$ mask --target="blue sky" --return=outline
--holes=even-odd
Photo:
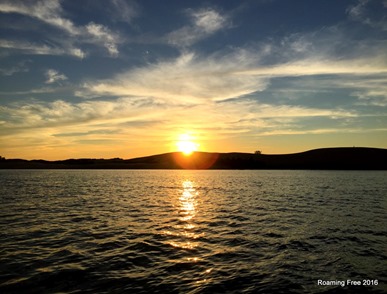
[[[387,148],[387,0],[317,0],[193,1],[167,1],[83,0],[0,1],[0,154],[6,157],[57,159],[76,157],[116,157],[129,158],[174,151],[177,139],[186,133],[202,151],[235,152],[253,152],[258,149],[267,154],[297,152],[320,147],[359,146]]]

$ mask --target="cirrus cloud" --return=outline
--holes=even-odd
[[[47,78],[45,83],[47,84],[51,84],[56,82],[61,81],[67,80],[67,77],[63,74],[62,74],[57,71],[53,69],[50,69],[46,71],[46,78]]]
[[[84,26],[79,26],[69,19],[65,18],[63,9],[59,0],[40,0],[36,1],[5,1],[0,4],[0,13],[14,13],[23,15],[34,19],[67,33],[67,40],[57,40],[56,36],[52,36],[51,42],[55,43],[57,47],[61,46],[65,48],[57,48],[45,45],[32,45],[23,40],[16,41],[8,40],[3,40],[3,48],[7,48],[22,49],[26,52],[37,54],[57,55],[65,53],[82,58],[86,55],[80,48],[77,48],[73,45],[77,43],[91,44],[105,47],[111,57],[116,57],[119,52],[117,47],[120,42],[120,38],[118,34],[114,33],[107,27],[101,24],[91,22]]]
[[[97,95],[128,96],[148,96],[162,98],[170,102],[189,104],[201,103],[206,100],[215,101],[238,97],[258,91],[266,87],[267,82],[264,78],[256,76],[246,76],[238,75],[237,73],[248,68],[258,61],[259,57],[246,50],[239,50],[230,54],[222,56],[214,56],[207,58],[202,58],[192,53],[184,53],[174,60],[162,61],[150,66],[141,68],[136,68],[125,73],[120,74],[110,80],[96,82],[92,82],[85,84],[85,94],[90,93]]]
[[[201,9],[196,11],[189,11],[189,15],[191,19],[191,24],[171,32],[166,36],[167,42],[172,45],[183,48],[190,46],[199,41],[213,34],[218,31],[227,26],[228,22],[227,17],[222,15],[214,9]]]

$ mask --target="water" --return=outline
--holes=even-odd
[[[0,292],[5,293],[325,293],[386,293],[387,252],[386,207],[387,171],[246,171],[86,170],[0,170]],[[374,283],[369,286],[340,286],[348,280]],[[333,281],[336,285],[317,285],[324,282]]]

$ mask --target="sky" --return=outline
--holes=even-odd
[[[44,159],[53,160],[71,158],[131,158],[175,151],[180,137],[189,138],[198,150],[210,152],[252,152],[259,150],[265,154],[294,153],[316,148],[349,146],[387,148],[387,0],[256,0],[246,1],[224,0],[220,1],[178,0],[163,1],[139,0],[32,0],[0,0],[0,155],[7,158]]]

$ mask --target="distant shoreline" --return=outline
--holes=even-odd
[[[293,169],[297,170],[301,169],[322,170],[387,170],[387,149],[362,147],[338,147],[336,148],[327,148],[315,149],[299,153],[285,154],[257,154],[234,152],[230,153],[202,152],[195,152],[191,155],[187,156],[179,152],[174,152],[129,159],[114,158],[112,159],[96,159],[90,158],[72,159],[52,161],[42,160],[6,159],[1,157],[0,164],[0,169]]]

